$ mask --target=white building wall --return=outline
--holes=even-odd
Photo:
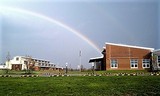
[[[21,65],[22,63],[22,70],[26,70],[27,68],[26,63],[25,65],[25,61],[28,61],[24,58],[26,57],[20,57],[20,61],[19,61]]]
[[[7,62],[9,61],[6,61],[5,65],[7,69],[12,69],[11,61]]]
[[[13,64],[22,64],[22,59],[21,61],[22,58],[18,56],[17,56],[15,57],[11,60],[12,65]],[[18,60],[15,59],[19,58],[18,59]]]
[[[160,56],[160,49],[156,50],[153,51],[153,57],[152,58],[153,58],[152,63],[155,68],[154,69],[157,70],[158,67],[158,70],[160,70],[160,63],[158,59],[158,56]],[[154,59],[154,58],[156,58]],[[156,60],[155,60],[156,59]]]
[[[21,56],[18,56],[14,57],[12,60],[8,61],[10,62],[6,61],[6,66],[8,69],[12,69],[12,65],[15,64],[22,64],[22,69],[20,70],[24,70],[27,69],[26,64],[24,64],[24,61],[27,60],[23,57]]]
[[[7,60],[6,62],[6,66],[8,69],[12,69],[12,65],[15,64],[21,64],[22,65],[22,69],[20,70],[24,70],[28,68],[27,67],[25,63],[26,60],[27,62],[27,58],[23,56],[15,56],[13,59],[8,62]],[[45,60],[34,58],[31,59],[35,62],[35,66],[42,67],[52,67],[53,69],[54,65],[52,62],[51,64],[49,60]]]

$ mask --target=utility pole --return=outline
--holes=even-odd
[[[81,58],[82,53],[80,49],[79,54],[79,60],[80,72],[82,72],[82,69]]]
[[[7,61],[6,64],[7,62],[6,68],[7,66],[6,73],[8,73],[9,69],[8,71],[9,66],[10,58],[11,57],[9,52],[8,52],[6,57]]]
[[[8,51],[7,55],[6,59],[7,57],[7,61],[10,61],[10,53]]]

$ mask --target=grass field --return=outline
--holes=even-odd
[[[92,77],[74,76],[70,77],[22,77],[24,78],[16,77],[0,77],[0,96],[107,96],[118,96],[116,95],[125,96],[133,96],[137,95],[141,96],[142,95],[147,96],[160,95],[160,76],[115,76],[105,77],[107,76],[98,77],[90,76]]]

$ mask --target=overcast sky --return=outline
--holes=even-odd
[[[26,55],[30,55],[36,58],[51,60],[50,61],[64,67],[66,62],[68,63],[70,67],[76,68],[79,63],[79,51],[82,51],[81,58],[82,56],[82,65],[87,68],[92,67],[88,62],[89,58],[101,56],[100,52],[105,44],[105,42],[117,43],[133,45],[138,46],[148,47],[152,47],[156,49],[160,48],[159,38],[160,34],[159,22],[160,9],[158,0],[68,0],[17,0],[0,0],[0,34],[1,38],[0,45],[0,62],[5,62],[7,53],[9,51],[12,58],[17,55],[23,56]]]

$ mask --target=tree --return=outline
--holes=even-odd
[[[32,57],[27,55],[25,58],[26,60],[25,65],[26,63],[26,72],[27,74],[31,74],[31,72],[34,68],[35,63],[32,59]]]
[[[157,56],[158,55],[154,54],[152,56],[152,71],[157,71],[158,70],[157,66],[158,68],[157,61]]]

